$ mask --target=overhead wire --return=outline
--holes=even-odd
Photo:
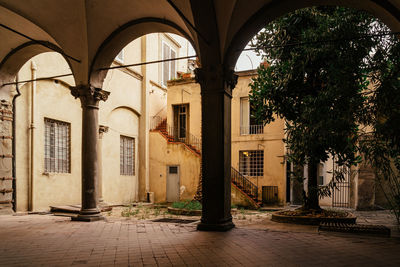
[[[347,41],[358,40],[371,37],[380,37],[392,35],[400,35],[400,32],[385,32],[387,33],[374,34],[364,35],[357,38],[343,38],[324,40],[320,40],[304,42],[298,42],[288,43],[280,45],[263,46],[259,48],[252,47],[250,48],[246,48],[239,51],[249,51],[261,49],[269,49],[280,48],[296,46],[311,45],[311,44],[328,43],[334,42]]]
[[[392,35],[400,35],[400,32],[388,32],[384,33],[365,35],[358,38],[342,38],[327,40],[319,40],[308,42],[297,42],[280,45],[265,46],[261,49],[270,49],[286,47],[306,45],[321,43],[333,42],[357,40],[369,37],[380,37]],[[193,55],[191,56],[180,57],[174,58],[152,61],[137,63],[121,65],[107,67],[98,69],[99,71],[116,69],[153,64],[166,62],[180,60],[194,58],[198,55]],[[34,79],[14,82],[5,83],[0,86],[2,87],[8,85],[13,85],[17,84],[43,80],[53,79],[62,77],[73,76],[72,72],[67,74],[63,74],[54,76],[42,77]],[[256,50],[262,48],[247,48],[239,51],[247,51]]]
[[[5,29],[23,37],[33,42],[43,46],[51,50],[59,53],[66,57],[75,61],[79,63],[81,63],[81,60],[75,58],[67,54],[60,49],[56,49],[50,46],[46,43],[43,41],[37,40],[31,37],[16,30],[12,28],[1,23],[0,22],[0,27],[4,28]]]

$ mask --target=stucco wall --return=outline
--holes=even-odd
[[[111,92],[107,101],[99,103],[99,125],[109,126],[109,131],[103,134],[102,143],[102,154],[103,198],[105,202],[114,203],[126,203],[138,200],[138,177],[144,175],[143,168],[139,168],[139,164],[145,164],[145,156],[141,161],[138,150],[140,147],[142,155],[147,155],[143,151],[148,148],[144,145],[139,145],[139,136],[144,137],[144,130],[140,134],[139,127],[140,123],[148,120],[150,116],[161,111],[166,117],[166,89],[160,85],[161,77],[160,69],[161,64],[149,64],[149,65],[110,70],[105,79],[102,89]],[[36,111],[34,157],[33,210],[46,210],[51,205],[79,204],[81,195],[81,121],[82,113],[80,100],[72,98],[68,86],[75,86],[73,76],[59,78],[62,82],[56,83],[52,80],[36,81]],[[17,114],[16,118],[17,130],[17,149],[16,153],[17,169],[17,209],[21,211],[28,210],[29,196],[29,164],[30,90],[32,83],[21,85],[22,94],[17,100]],[[44,117],[71,123],[71,173],[56,173],[44,174]],[[136,39],[124,48],[124,62],[114,62],[113,65],[138,63],[145,61],[152,61],[161,59],[161,47],[162,41],[169,43],[177,52],[177,56],[186,56],[188,41],[174,35],[155,33]],[[33,58],[24,65],[19,73],[19,80],[28,80],[32,78],[31,61],[35,61],[37,77],[44,77],[70,73],[70,69],[63,57],[56,53],[44,53]],[[136,142],[135,165],[135,176],[121,176],[119,163],[120,135],[134,137]],[[175,62],[177,71],[185,72],[187,68],[187,60]],[[191,188],[190,182],[185,181],[187,175],[182,168],[182,182]],[[195,192],[188,190],[181,196],[187,198]],[[151,105],[146,107],[142,102],[147,96]]]
[[[239,150],[264,150],[264,176],[257,179],[252,179],[253,183],[259,186],[259,193],[261,199],[262,186],[278,186],[278,196],[281,204],[285,201],[286,195],[286,176],[284,157],[284,144],[282,140],[284,137],[284,124],[283,120],[279,119],[272,123],[265,126],[263,134],[253,135],[240,135],[240,97],[248,97],[249,89],[249,84],[255,72],[240,72],[237,87],[233,90],[232,107],[232,152],[231,156],[232,166],[239,170]],[[200,137],[201,135],[201,102],[200,87],[193,78],[189,79],[172,81],[168,83],[168,95],[167,118],[168,124],[173,125],[173,105],[182,104],[189,104],[189,132],[194,135]]]
[[[186,188],[180,196],[180,200],[192,199],[196,191],[199,179],[200,165],[201,158],[188,149],[183,144],[175,143],[167,143],[166,139],[158,132],[150,132],[150,191],[154,193],[154,199],[156,203],[165,202],[166,200],[166,192],[167,166],[172,165],[178,165],[180,169],[180,187],[184,186]]]
[[[79,204],[81,195],[81,120],[81,112],[80,101],[71,96],[68,88],[61,83],[56,83],[53,81],[41,81],[36,83],[36,106],[34,130],[35,139],[34,148],[33,192],[33,203],[32,210],[47,210],[50,205],[75,204]],[[17,211],[28,210],[29,160],[30,112],[29,108],[30,104],[30,86],[33,84],[26,84],[21,89],[21,96],[17,100],[16,130],[17,198]],[[53,119],[70,123],[71,157],[70,159],[71,173],[45,173],[44,166],[44,118]]]
[[[131,109],[125,108],[117,108],[110,113],[107,119],[108,132],[103,134],[102,143],[103,179],[103,197],[105,202],[114,204],[129,203],[137,200],[138,178],[139,171],[138,166],[138,132],[139,118]],[[120,137],[121,135],[133,138],[135,139],[135,175],[120,175]]]
[[[232,106],[232,154],[231,158],[232,166],[238,170],[239,170],[239,151],[252,150],[264,150],[264,168],[263,166],[264,175],[257,178],[249,178],[253,183],[259,187],[259,195],[261,200],[262,192],[262,186],[278,186],[278,195],[279,201],[282,205],[286,200],[286,167],[284,159],[285,149],[282,139],[284,138],[284,121],[278,118],[272,123],[265,125],[263,134],[245,135],[240,135],[240,117],[241,112],[240,99],[243,97],[248,97],[250,89],[249,84],[255,72],[249,71],[238,73],[239,77],[237,85],[233,91]]]
[[[190,79],[171,81],[168,84],[168,96],[167,117],[167,121],[169,125],[173,126],[173,106],[183,104],[189,104],[189,132],[193,135],[197,137],[201,137],[201,104],[200,85],[194,82],[194,78],[190,78]]]
[[[80,204],[81,194],[81,123],[82,111],[79,99],[74,99],[70,92],[68,86],[74,85],[72,76],[60,79],[68,83],[57,83],[52,80],[36,81],[36,112],[34,154],[35,160],[33,190],[33,205],[32,210],[47,210],[52,205]],[[138,154],[137,147],[139,121],[141,106],[142,79],[139,66],[133,68],[109,71],[104,83],[103,89],[111,92],[107,101],[99,103],[99,124],[111,127],[109,131],[103,135],[103,194],[105,202],[116,203],[127,203],[137,199]],[[20,88],[22,94],[17,100],[17,113],[16,117],[17,129],[16,137],[17,147],[16,155],[17,171],[17,210],[21,211],[28,210],[29,192],[29,162],[30,92],[32,83],[27,83]],[[54,173],[44,174],[44,117],[70,123],[71,127],[71,173]],[[119,155],[120,134],[136,138],[136,176],[120,176]],[[55,53],[44,53],[33,58],[37,69],[36,74],[38,78],[70,72],[69,67],[61,56]],[[124,56],[127,63],[141,62],[140,38],[124,48]],[[20,80],[31,79],[31,63],[29,60],[20,71]]]

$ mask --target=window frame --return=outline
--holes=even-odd
[[[136,138],[134,137],[124,135],[120,135],[120,175],[123,176],[135,176],[136,174]],[[127,144],[126,140],[132,141],[131,142],[132,146],[130,148],[126,147],[125,144]],[[125,154],[129,148],[132,153],[130,157],[126,154]],[[127,163],[129,159],[131,160],[131,165]],[[130,165],[133,169],[129,169]]]
[[[176,77],[177,66],[176,61],[168,61],[166,62],[162,62],[161,67],[161,85],[165,87],[167,86],[167,81],[168,81]],[[162,60],[169,59],[171,59],[171,52],[172,50],[175,54],[175,59],[177,56],[177,50],[172,47],[172,45],[167,42],[163,40],[161,42],[161,56]],[[164,80],[164,64],[168,64],[168,75],[167,80]],[[167,58],[165,58],[164,47],[165,44],[168,48],[169,57]],[[174,71],[172,71],[171,66],[172,68],[172,63],[174,63]]]
[[[264,150],[240,150],[239,153],[239,172],[244,175],[246,176],[253,177],[263,177],[264,175]],[[255,154],[255,158],[251,160],[250,156],[249,159],[248,163],[245,163],[242,155],[245,155],[245,153],[251,154],[252,153],[259,153],[259,155]],[[253,170],[252,167],[256,167]],[[249,166],[246,165],[248,164]],[[256,165],[254,166],[251,165]]]
[[[53,119],[45,117],[44,120],[44,173],[71,173],[71,123],[63,121]],[[47,131],[48,123],[50,123],[49,128],[50,126],[49,140],[47,137]],[[55,129],[53,135],[54,140],[52,140],[51,133],[51,128]],[[61,145],[60,142],[60,134],[66,134],[66,140],[61,135]],[[59,130],[61,126],[65,127],[66,131]],[[53,159],[50,155],[54,154]],[[61,161],[66,161],[66,164],[65,164]],[[54,162],[54,167],[52,166],[52,162]],[[54,151],[51,150],[53,146]],[[56,133],[58,135],[56,138]],[[58,141],[56,142],[57,137]],[[49,155],[46,153],[49,152]],[[47,149],[49,146],[49,150]],[[54,145],[51,144],[54,143]]]

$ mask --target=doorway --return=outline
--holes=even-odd
[[[183,142],[185,142],[186,139],[188,135],[189,109],[189,105],[187,104],[182,104],[180,105],[175,105],[173,106],[174,116],[174,136],[175,140]]]
[[[167,166],[167,171],[166,200],[168,202],[174,202],[179,201],[180,195],[180,177],[179,166],[175,165],[170,165],[172,166]]]

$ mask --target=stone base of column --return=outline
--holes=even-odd
[[[197,230],[202,231],[214,231],[223,232],[228,231],[235,227],[234,223],[231,220],[226,222],[214,224],[215,223],[206,223],[202,222],[197,225]]]
[[[77,217],[71,217],[71,220],[74,221],[81,221],[90,222],[95,221],[104,220],[104,218],[101,214],[100,210],[96,207],[97,208],[82,209]]]
[[[93,215],[84,215],[80,214],[76,217],[71,217],[72,222],[73,221],[77,221],[90,222],[104,220],[105,218],[101,214]]]

